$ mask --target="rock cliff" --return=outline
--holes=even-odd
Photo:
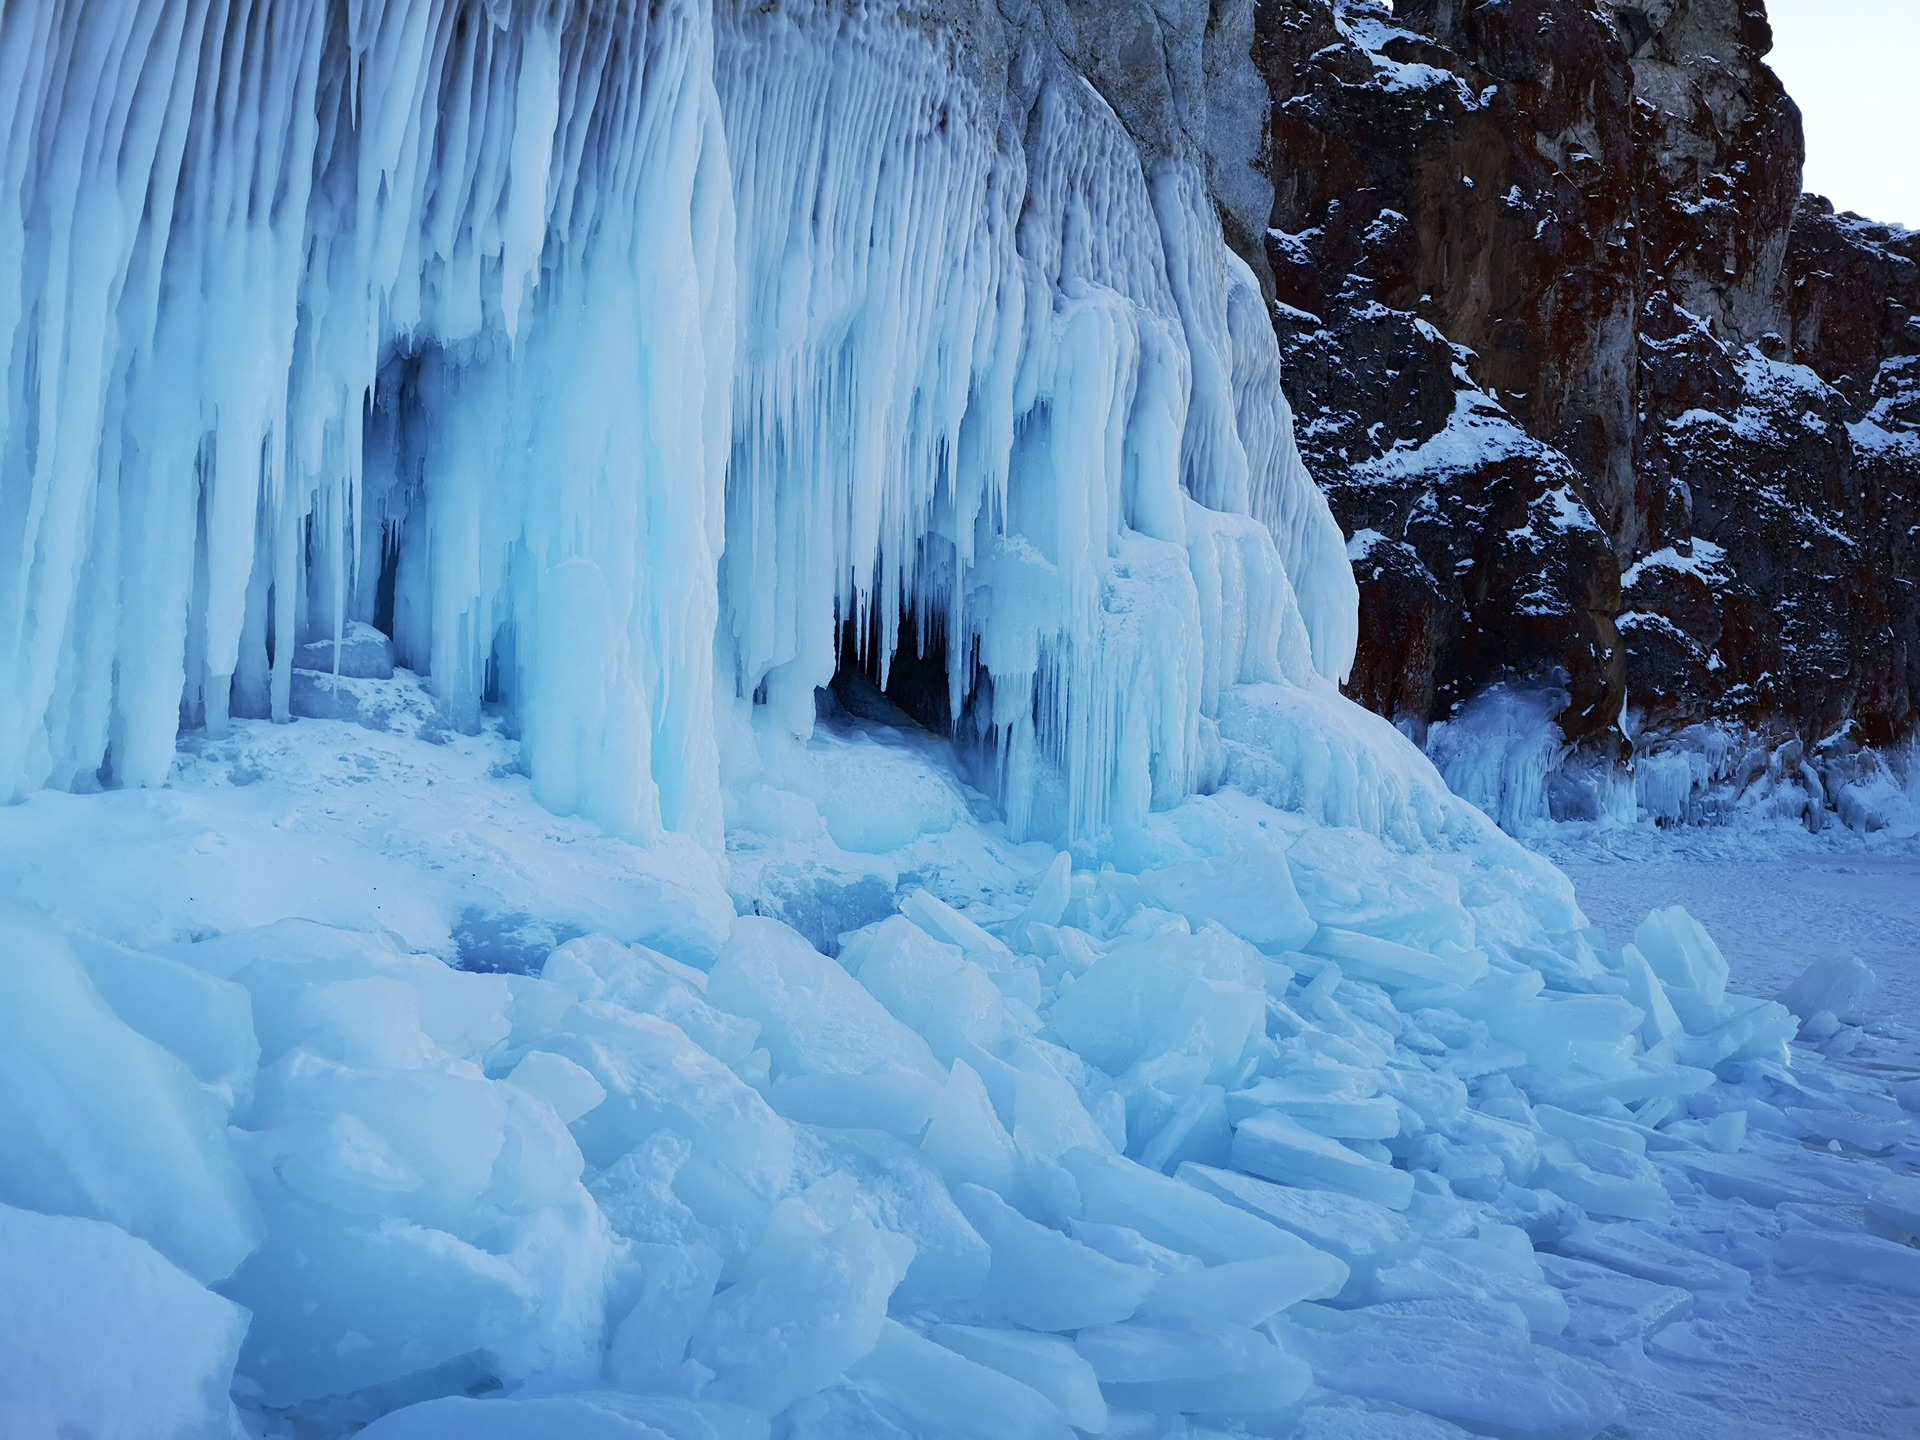
[[[1362,594],[1362,643],[1350,691],[1416,734],[1500,678],[1546,679],[1565,688],[1564,734],[1607,756],[1707,721],[1766,737],[1888,742],[1912,730],[1920,678],[1915,538],[1920,502],[1920,236],[1844,215],[1801,191],[1800,113],[1763,61],[1773,40],[1761,0],[1514,0],[1495,6],[1452,0],[1263,0],[1256,15],[1256,58],[1273,91],[1270,157],[1276,199],[1267,245],[1302,449],[1348,534]]]

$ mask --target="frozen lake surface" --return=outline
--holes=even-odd
[[[1831,954],[1854,954],[1877,973],[1876,1007],[1908,1022],[1920,1017],[1920,854],[1910,849],[1891,854],[1812,850],[1788,854],[1740,853],[1732,846],[1702,845],[1694,852],[1679,848],[1663,857],[1633,856],[1615,858],[1591,851],[1552,855],[1573,880],[1588,918],[1617,938],[1625,939],[1651,908],[1681,903],[1713,933],[1730,964],[1733,988],[1768,997],[1797,977],[1812,960]]]
[[[1862,1006],[1873,1019],[1855,1053],[1831,1063],[1894,1077],[1920,1075],[1920,851],[1910,842],[1868,848],[1847,837],[1832,844],[1786,831],[1633,832],[1536,843],[1573,878],[1583,910],[1619,944],[1653,907],[1681,904],[1713,933],[1731,966],[1731,990],[1771,997],[1824,955],[1855,955],[1871,967],[1880,981]],[[1655,1440],[1665,1437],[1912,1437],[1920,1431],[1920,1295],[1787,1273],[1761,1264],[1748,1299],[1668,1329],[1650,1343],[1644,1366],[1619,1378],[1629,1412],[1615,1434]],[[1721,1229],[1729,1258],[1766,1249],[1795,1218],[1734,1201],[1706,1201],[1725,1214],[1694,1217],[1699,1230]],[[1912,1170],[1911,1149],[1904,1156],[1855,1163]]]

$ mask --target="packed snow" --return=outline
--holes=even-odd
[[[1224,243],[1197,143],[1176,125],[1150,144],[1060,49],[1067,14],[819,5],[440,3],[72,6],[36,0],[0,11],[0,329],[9,357],[0,423],[0,787],[0,1163],[0,1432],[39,1437],[568,1437],[1595,1436],[1644,1412],[1645,1377],[1731,1343],[1775,1276],[1914,1292],[1916,1072],[1850,957],[1825,954],[1777,1000],[1744,994],[1710,933],[1664,899],[1608,935],[1590,927],[1568,879],[1455,794],[1407,738],[1338,695],[1358,625],[1345,543],[1299,462],[1258,283]],[[1171,101],[1192,108],[1210,8],[1166,5]],[[911,720],[885,688],[907,655],[944,664],[930,714]]]

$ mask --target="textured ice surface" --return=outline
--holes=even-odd
[[[0,1430],[19,1437],[78,1433],[106,1440],[186,1440],[228,1433],[233,1411],[228,1391],[247,1316],[240,1308],[203,1288],[147,1244],[107,1222],[0,1207],[0,1335]]]
[[[1063,867],[1054,852],[967,820],[958,829],[987,861],[926,888],[913,849],[865,859],[899,909],[822,953],[781,923],[747,914],[722,938],[641,907],[604,910],[527,974],[461,971],[455,921],[480,895],[431,879],[477,855],[456,819],[491,795],[494,854],[512,855],[534,920],[577,914],[582,846],[486,760],[512,751],[493,733],[442,744],[310,720],[288,728],[240,721],[227,741],[187,752],[169,790],[39,798],[0,815],[0,848],[53,915],[9,913],[15,1055],[85,1032],[92,1084],[127,1087],[136,1055],[150,1068],[107,1115],[195,1100],[232,1130],[145,1118],[137,1134],[44,1123],[5,1131],[9,1184],[115,1173],[175,1176],[141,1194],[204,1198],[175,1221],[112,1207],[112,1190],[8,1194],[9,1203],[76,1214],[142,1255],[196,1321],[125,1318],[134,1361],[189,1378],[216,1434],[228,1385],[258,1434],[290,1414],[324,1435],[376,1417],[395,1434],[636,1434],[1091,1433],[1178,1411],[1217,1426],[1283,1412],[1280,1434],[1363,1434],[1411,1411],[1482,1434],[1592,1435],[1614,1414],[1612,1369],[1685,1345],[1762,1279],[1904,1294],[1910,1200],[1867,1148],[1910,1154],[1911,1118],[1883,1082],[1825,1067],[1785,1010],[1709,1071],[1674,1057],[1752,1011],[1682,912],[1658,911],[1632,946],[1601,946],[1556,878],[1463,809],[1455,844],[1400,849],[1223,791],[1165,812],[1122,867]],[[294,822],[314,855],[383,855],[382,890],[350,885],[316,924],[302,887],[247,894],[249,925],[230,918],[248,877],[270,878],[282,852],[175,844],[169,907],[144,913],[151,880],[103,893],[95,856],[138,801],[139,834],[244,836]],[[1244,867],[1261,854],[1314,925],[1309,949],[1271,953],[1201,913],[1163,909],[1165,877]],[[370,850],[353,797],[403,783],[418,798]],[[757,782],[799,797],[816,771],[768,732]],[[806,749],[914,763],[915,745],[821,734]],[[1732,1249],[1693,1219],[1707,1205],[1770,1218]],[[165,1256],[186,1241],[235,1270],[210,1293]],[[1882,1178],[1869,1183],[1792,1158],[1831,1140]],[[79,1290],[30,1324],[55,1338],[88,1326]],[[393,887],[425,914],[405,940],[384,919]],[[630,877],[696,914],[703,892]],[[1634,994],[1665,999],[1668,1028],[1650,1031]],[[48,1381],[70,1417],[93,1387]],[[235,1190],[186,1189],[180,1176],[224,1173]]]

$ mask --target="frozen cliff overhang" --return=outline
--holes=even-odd
[[[1186,0],[1051,0],[953,5],[0,0],[0,425],[0,791],[0,1012],[0,1434],[202,1435],[1068,1439],[1074,1434],[1485,1434],[1575,1440],[1608,1430],[1620,1404],[1593,1356],[1640,1375],[1646,1339],[1704,1298],[1745,1289],[1748,1259],[1910,1284],[1915,1204],[1895,1184],[1911,1129],[1866,1027],[1864,965],[1821,963],[1774,1003],[1741,998],[1712,939],[1677,908],[1602,949],[1565,879],[1454,795],[1411,743],[1334,687],[1355,653],[1355,587],[1338,531],[1300,466],[1258,280],[1234,254],[1265,211],[1248,150],[1248,8]],[[954,743],[876,719],[879,686]]]
[[[1128,825],[1205,778],[1211,717],[1232,684],[1343,676],[1355,649],[1355,591],[1338,532],[1295,451],[1272,332],[1253,276],[1224,244],[1214,189],[1251,214],[1247,160],[1206,139],[1206,116],[1259,82],[1209,44],[1206,13],[1163,21],[1144,5],[1096,26],[1065,7],[482,3],[151,4],[26,4],[0,19],[0,90],[15,98],[0,162],[0,497],[9,537],[0,572],[0,784],[10,793],[164,780],[177,728],[289,713],[297,648],[373,623],[463,729],[497,701],[517,724],[537,795],[629,834],[720,831],[713,705],[753,696],[803,734],[848,633],[881,678],[903,642],[943,657],[950,718],[985,743],[1016,828],[1081,835]]]

